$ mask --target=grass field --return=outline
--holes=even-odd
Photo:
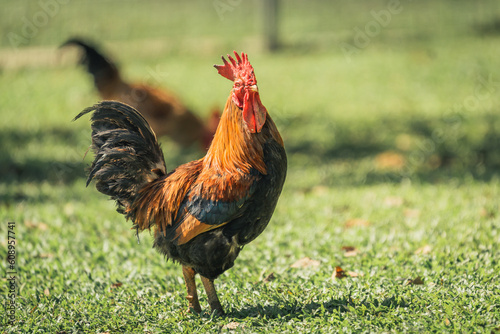
[[[2,3],[0,53],[0,257],[6,259],[8,222],[15,222],[17,287],[14,325],[7,316],[0,317],[0,333],[104,333],[237,332],[246,333],[347,332],[500,332],[500,47],[500,7],[496,1],[403,1],[387,23],[370,33],[368,44],[356,44],[356,32],[377,24],[373,14],[389,10],[389,1],[282,1],[280,26],[283,48],[274,54],[263,50],[256,2],[198,1],[194,4],[170,1],[21,1]],[[227,316],[210,315],[205,293],[201,292],[202,315],[188,314],[181,269],[152,250],[151,236],[144,232],[138,245],[129,224],[114,209],[114,204],[92,187],[85,188],[85,169],[93,158],[85,153],[91,140],[88,119],[70,122],[78,112],[98,101],[90,80],[66,50],[57,50],[58,45],[74,34],[92,37],[120,62],[125,76],[172,89],[203,117],[212,106],[224,104],[232,85],[211,67],[223,55],[235,49],[247,52],[255,68],[262,99],[283,135],[289,158],[288,179],[272,221],[263,234],[242,251],[234,267],[215,282]],[[183,151],[166,139],[162,139],[168,169],[203,155],[194,148]],[[3,260],[0,296],[3,306],[10,302],[7,262]],[[341,46],[355,46],[355,53],[347,57]],[[335,278],[336,268],[341,267],[347,277]],[[30,35],[26,21],[37,25]]]

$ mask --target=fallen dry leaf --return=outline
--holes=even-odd
[[[262,282],[267,283],[276,279],[275,275],[273,274],[275,273],[270,273],[270,274],[262,280],[264,281]]]
[[[116,288],[121,287],[123,284],[124,283],[118,282],[114,283],[111,285],[112,290],[114,288]]]
[[[414,279],[409,279],[406,281],[406,285],[423,285],[424,283],[424,281],[420,278],[422,277],[418,276]]]
[[[418,249],[413,253],[417,255],[422,254],[427,254],[431,253],[432,249],[433,248],[429,245],[426,245]]]
[[[484,217],[488,217],[489,215],[488,211],[487,209],[483,207],[483,208],[480,209],[479,214],[480,216],[484,218]]]
[[[320,261],[314,260],[308,257],[305,257],[297,261],[293,264],[290,266],[293,268],[300,268],[317,267],[320,265]]]
[[[489,210],[483,207],[484,208],[481,208],[479,213],[481,217],[486,218],[494,218],[496,215],[494,210]]]
[[[358,255],[358,252],[356,251],[352,251],[350,252],[346,252],[344,253],[344,257],[353,257]]]
[[[405,217],[410,218],[415,218],[419,217],[420,213],[420,210],[416,209],[405,209],[403,213]]]
[[[351,219],[345,222],[344,225],[345,228],[360,227],[366,227],[370,225],[370,223],[368,220],[356,218],[355,219]]]
[[[53,254],[49,253],[42,253],[37,256],[35,257],[40,258],[52,258],[53,256]]]
[[[446,317],[445,321],[444,321],[446,326],[449,326],[451,323],[449,319],[447,318]]]
[[[355,247],[351,246],[342,246],[342,248],[341,248],[344,252],[344,256],[347,257],[353,257],[358,255],[358,251]]]
[[[402,205],[404,201],[403,200],[402,198],[398,197],[386,197],[384,200],[384,205],[388,207],[398,207]]]
[[[46,288],[43,293],[44,293],[44,295],[48,297],[49,295],[50,297],[50,293],[48,288]]]
[[[337,266],[336,265],[334,273],[332,274],[332,278],[335,279],[341,279],[346,277],[347,276],[345,272],[341,267]]]
[[[41,230],[44,231],[48,229],[48,225],[44,223],[40,222],[38,222],[36,223],[31,221],[27,221],[23,224],[28,228],[36,228]]]
[[[44,223],[39,223],[38,225],[38,229],[42,230],[43,231],[47,230],[48,229],[48,225]]]
[[[329,188],[323,185],[318,185],[312,188],[312,192],[316,195],[324,195],[328,193],[329,189]]]
[[[227,324],[222,327],[222,329],[226,329],[233,330],[239,327],[240,325],[240,323],[236,322],[231,322]]]
[[[27,228],[36,228],[38,224],[33,223],[35,222],[29,221],[25,221],[24,224]]]
[[[358,273],[350,271],[346,274],[349,276],[354,278],[360,276],[365,276],[361,273]]]
[[[401,154],[391,151],[387,151],[379,154],[375,156],[375,165],[377,169],[382,170],[398,170],[404,167],[405,163],[405,159]]]

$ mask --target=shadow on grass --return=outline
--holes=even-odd
[[[385,313],[392,309],[405,308],[411,306],[406,302],[394,296],[380,300],[367,300],[356,303],[352,301],[348,296],[341,299],[331,299],[323,303],[311,302],[305,304],[295,303],[280,303],[279,305],[255,306],[248,307],[227,313],[227,316],[242,320],[249,317],[260,317],[264,316],[269,319],[274,319],[278,318],[285,319],[292,319],[305,314],[310,314],[314,316],[321,316],[325,314],[351,312],[362,306],[366,309],[378,314]]]
[[[473,27],[476,32],[480,35],[483,36],[488,35],[492,36],[496,36],[500,35],[500,17],[496,17],[491,20],[487,22],[483,22],[474,26]]]
[[[33,142],[54,141],[62,142],[68,145],[78,145],[82,134],[78,129],[74,129],[70,127],[51,127],[53,128],[40,129],[33,131],[24,131],[17,129],[5,129],[0,132],[0,149],[5,150],[12,146],[16,146],[23,147]],[[85,133],[91,133],[88,129]]]
[[[86,165],[83,161],[79,162],[59,160],[29,159],[19,162],[8,156],[3,155],[0,159],[0,182],[7,183],[25,182],[32,183],[47,182],[55,184],[65,184],[73,182],[76,180],[85,178],[85,171]]]
[[[388,149],[386,145],[375,143],[363,142],[365,143],[344,142],[339,145],[324,146],[320,147],[312,142],[305,141],[288,146],[287,144],[287,154],[304,154],[325,161],[340,159],[357,159],[380,153]]]
[[[454,114],[442,116],[418,116],[413,115],[393,117],[383,117],[373,120],[341,121],[318,128],[316,132],[307,133],[301,138],[289,138],[285,146],[291,162],[313,167],[325,175],[322,184],[327,185],[351,184],[355,185],[399,182],[403,179],[411,179],[419,182],[432,183],[461,178],[471,177],[479,181],[488,181],[497,176],[500,169],[500,118],[495,110],[490,113],[476,116]],[[328,140],[324,140],[316,133],[329,129]],[[306,120],[298,119],[295,123],[299,124]],[[292,133],[294,124],[289,126]],[[345,168],[346,164],[353,168]]]
[[[80,144],[81,133],[77,130],[62,128],[52,128],[36,131],[5,130],[0,133],[0,182],[8,184],[13,183],[25,182],[34,183],[46,182],[58,184],[69,183],[84,177],[84,173],[85,163],[83,162],[84,150],[80,156],[74,151]],[[36,151],[47,150],[55,157],[40,157]],[[26,153],[30,151],[34,153]]]

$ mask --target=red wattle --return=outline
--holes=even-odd
[[[243,104],[243,118],[249,129],[253,133],[259,133],[265,123],[266,119],[267,110],[262,104],[258,93],[250,90],[245,92]]]

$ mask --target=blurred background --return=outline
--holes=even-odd
[[[290,180],[286,187],[306,191],[319,185],[329,186],[401,181],[407,179],[431,182],[450,177],[490,178],[500,164],[499,140],[500,40],[500,3],[494,0],[468,1],[397,0],[383,1],[262,1],[220,0],[180,2],[176,1],[131,1],[22,0],[2,2],[0,53],[1,122],[0,127],[0,175],[2,200],[10,201],[30,197],[30,185],[45,183],[70,183],[82,180],[89,157],[82,159],[90,140],[88,122],[70,122],[78,112],[99,100],[91,78],[78,63],[78,49],[58,48],[66,39],[77,36],[90,40],[118,64],[124,78],[174,91],[199,117],[206,118],[213,107],[222,108],[232,85],[217,74],[212,65],[220,62],[220,57],[235,50],[247,52],[256,71],[263,101],[280,128],[290,157]],[[169,168],[204,154],[196,147],[182,150],[166,138],[161,138]]]

